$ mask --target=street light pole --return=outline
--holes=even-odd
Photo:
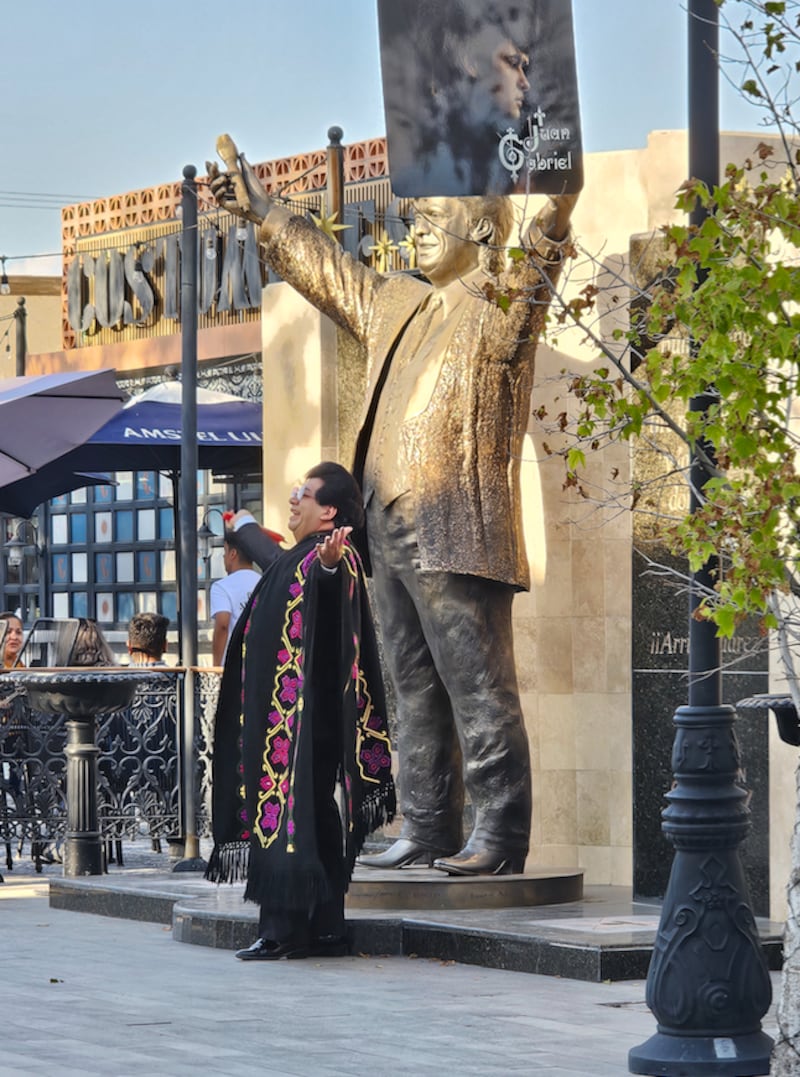
[[[26,330],[27,313],[24,297],[20,297],[14,315],[16,323],[16,376],[24,376],[26,368],[27,341]]]
[[[674,717],[676,732],[672,757],[674,779],[661,829],[676,849],[648,975],[646,1000],[658,1023],[658,1033],[628,1053],[631,1073],[666,1077],[707,1074],[752,1077],[768,1073],[772,1039],[762,1031],[760,1021],[772,1001],[769,972],[750,905],[738,849],[750,827],[747,792],[740,783],[741,760],[734,728],[735,708],[722,704],[719,640],[713,622],[694,618],[704,594],[718,579],[718,562],[712,558],[693,576],[690,597],[689,636],[689,706],[679,707]],[[719,19],[716,0],[688,0],[689,99],[689,174],[713,189],[719,182],[718,51]],[[693,451],[690,469],[691,511],[698,511],[709,475],[697,451]],[[694,412],[704,412],[716,397],[713,385],[689,405]],[[691,225],[701,226],[706,211],[698,205],[690,216]]]
[[[195,733],[195,689],[197,657],[197,391],[198,271],[198,242],[196,168],[188,164],[183,170],[182,196],[181,275],[181,412],[182,434],[179,503],[181,662],[185,669],[183,691],[181,768],[182,772],[184,856],[175,866],[176,871],[202,871],[206,865],[201,858],[196,830],[197,800],[194,741]]]

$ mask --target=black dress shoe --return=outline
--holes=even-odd
[[[259,938],[250,947],[236,952],[236,958],[245,961],[274,961],[284,959],[298,959],[307,957],[309,952],[308,946],[304,944],[299,944],[291,940],[279,942],[264,938]]]
[[[349,946],[347,940],[344,936],[334,935],[326,935],[312,940],[307,951],[310,957],[340,957],[349,955]]]
[[[490,850],[477,851],[465,850],[449,858],[442,858],[434,860],[433,867],[452,875],[467,876],[519,874],[523,872],[525,857],[520,854],[505,854]]]
[[[446,851],[439,849],[432,849],[413,840],[401,838],[395,841],[391,847],[378,855],[358,858],[358,864],[372,868],[385,869],[397,869],[415,864],[422,863],[429,867],[433,865],[435,858],[448,855]]]

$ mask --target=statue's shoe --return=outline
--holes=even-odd
[[[437,858],[433,863],[433,867],[449,874],[463,876],[500,875],[521,874],[524,870],[525,856],[520,854],[506,854],[491,850],[473,851],[465,848],[462,852],[448,858]]]
[[[417,864],[424,864],[429,867],[433,865],[434,861],[437,857],[449,855],[445,850],[429,848],[409,839],[402,838],[395,841],[391,847],[382,853],[372,856],[363,856],[358,858],[358,864],[366,867],[389,870],[396,869]]]

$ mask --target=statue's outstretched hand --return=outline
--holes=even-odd
[[[238,216],[260,223],[266,216],[272,204],[272,201],[258,179],[255,171],[243,154],[239,154],[233,141],[229,135],[221,135],[217,141],[217,151],[227,167],[227,171],[222,173],[215,162],[206,162],[207,174],[211,191],[220,207]]]

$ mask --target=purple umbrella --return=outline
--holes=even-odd
[[[113,369],[91,372],[73,372],[0,379],[0,488],[30,476],[46,465],[81,445],[118,412],[126,395],[117,386]]]

